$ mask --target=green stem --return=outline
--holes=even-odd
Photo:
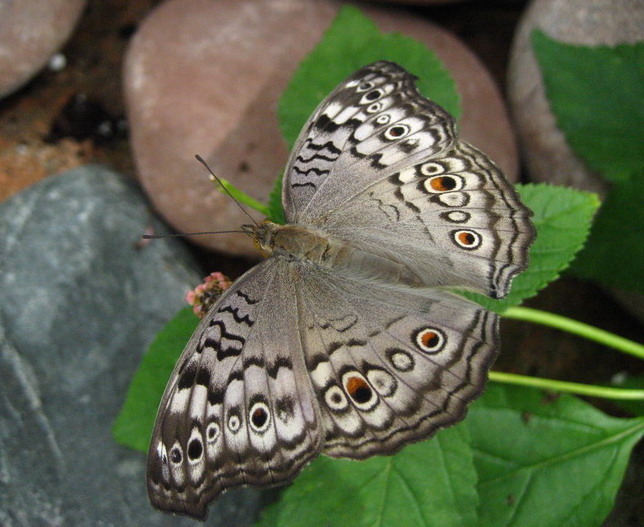
[[[491,371],[489,375],[490,380],[495,382],[518,385],[533,387],[544,389],[551,391],[571,393],[579,395],[589,396],[620,400],[644,400],[644,389],[625,389],[577,383],[534,377],[520,375],[503,372]]]
[[[502,315],[503,317],[531,322],[556,328],[600,343],[636,357],[644,360],[644,345],[638,343],[598,328],[566,317],[530,308],[522,307],[509,307]]]
[[[255,210],[265,216],[269,216],[269,210],[268,206],[253,198],[237,188],[224,178],[218,177],[222,187],[224,187],[233,198],[239,202]],[[220,192],[226,193],[224,189],[212,178],[211,178]]]

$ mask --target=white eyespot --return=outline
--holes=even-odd
[[[369,90],[374,87],[373,83],[369,81],[360,84],[355,90],[359,93],[365,92]]]
[[[468,213],[463,211],[450,211],[444,214],[446,219],[451,222],[456,223],[463,223],[469,220],[472,216]]]
[[[263,402],[256,402],[251,408],[249,414],[249,424],[252,430],[260,434],[264,433],[270,427],[270,414],[268,406]]]
[[[372,369],[367,372],[367,378],[371,384],[376,390],[381,397],[389,397],[393,395],[397,388],[397,382],[393,376],[385,370],[377,369]]]
[[[422,175],[429,176],[433,176],[441,174],[445,172],[445,167],[439,163],[433,162],[428,162],[420,165],[420,171]]]
[[[381,98],[384,93],[381,89],[375,89],[370,91],[363,96],[359,102],[360,105],[362,105],[374,102],[380,98]]]
[[[189,438],[187,446],[187,455],[189,463],[192,464],[198,463],[202,457],[204,451],[203,442],[200,431],[199,427],[194,427],[191,432],[190,438]]]
[[[328,407],[332,410],[337,412],[345,410],[348,406],[348,401],[344,393],[339,386],[333,385],[327,389],[324,395],[324,399]]]
[[[437,198],[439,202],[446,206],[453,207],[461,207],[466,206],[469,202],[469,196],[467,193],[459,192],[450,192],[446,193],[438,194]]]
[[[477,248],[481,245],[482,239],[480,235],[476,232],[471,230],[459,230],[452,232],[452,237],[455,242],[463,249],[472,250]]]
[[[170,461],[174,465],[180,465],[183,460],[183,452],[178,442],[173,445],[170,451],[169,456]]]
[[[393,141],[394,140],[398,140],[406,136],[410,131],[410,127],[406,125],[402,124],[395,124],[387,129],[384,133],[384,137],[389,140]]]
[[[413,369],[415,365],[413,357],[407,352],[403,350],[397,349],[392,349],[387,352],[387,355],[392,366],[398,371],[407,372]]]
[[[214,443],[220,435],[220,428],[217,422],[210,422],[206,429],[206,439],[209,444]]]
[[[375,119],[375,122],[380,125],[385,125],[389,123],[391,119],[391,115],[387,114],[382,114]]]
[[[418,348],[423,352],[433,354],[442,350],[446,342],[445,334],[439,329],[432,327],[427,327],[416,331],[413,338],[413,341]]]
[[[241,426],[241,421],[238,415],[236,414],[231,414],[233,415],[229,415],[227,423],[228,427],[229,430],[233,433],[237,433],[239,430]]]
[[[424,181],[423,185],[426,191],[430,193],[442,193],[458,191],[463,188],[463,179],[457,176],[451,175],[439,175],[428,178]]]
[[[382,108],[384,103],[380,102],[375,102],[371,104],[366,108],[367,113],[371,114],[379,112]]]

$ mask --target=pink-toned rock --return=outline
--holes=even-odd
[[[508,96],[524,156],[531,179],[566,185],[603,194],[606,186],[570,149],[563,134],[558,128],[546,99],[541,76],[530,42],[530,33],[537,27],[553,38],[563,42],[580,45],[614,45],[644,40],[644,3],[640,0],[534,0],[525,12],[518,26],[510,58],[508,77]]]
[[[86,0],[13,0],[0,2],[0,98],[15,91],[25,84],[42,69],[67,40],[75,26],[84,8]]]
[[[265,201],[276,177],[285,166],[287,151],[279,130],[276,114],[277,101],[298,64],[315,45],[338,11],[340,4],[329,0],[171,0],[159,6],[142,24],[127,53],[124,76],[132,143],[140,179],[158,210],[180,231],[228,230],[248,221],[231,200],[214,189],[201,165],[192,156],[198,152],[209,161],[215,172],[256,198]],[[485,69],[465,46],[451,34],[426,21],[389,9],[367,6],[366,11],[383,30],[406,33],[424,42],[439,55],[455,78],[463,100],[462,137],[485,151],[512,177],[516,177],[517,163],[514,140],[500,94]],[[192,239],[208,247],[236,254],[257,254],[246,236],[239,235],[222,235]]]

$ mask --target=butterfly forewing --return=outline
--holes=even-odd
[[[283,200],[287,222],[309,224],[314,218],[327,216],[338,205],[383,177],[384,169],[394,170],[406,166],[423,157],[440,152],[455,139],[454,120],[440,106],[420,96],[414,84],[415,77],[396,64],[381,61],[361,69],[343,83],[320,104],[305,127],[292,152],[286,170],[286,181],[283,188]]]

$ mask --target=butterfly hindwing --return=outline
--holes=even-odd
[[[303,306],[301,321],[306,361],[321,410],[325,433],[323,453],[337,457],[363,458],[375,454],[392,454],[408,443],[428,437],[440,428],[456,422],[464,417],[467,404],[482,392],[489,369],[498,351],[498,315],[444,291],[430,290],[420,292],[407,288],[394,288],[365,283],[337,274],[316,273],[305,277],[297,302]]]

